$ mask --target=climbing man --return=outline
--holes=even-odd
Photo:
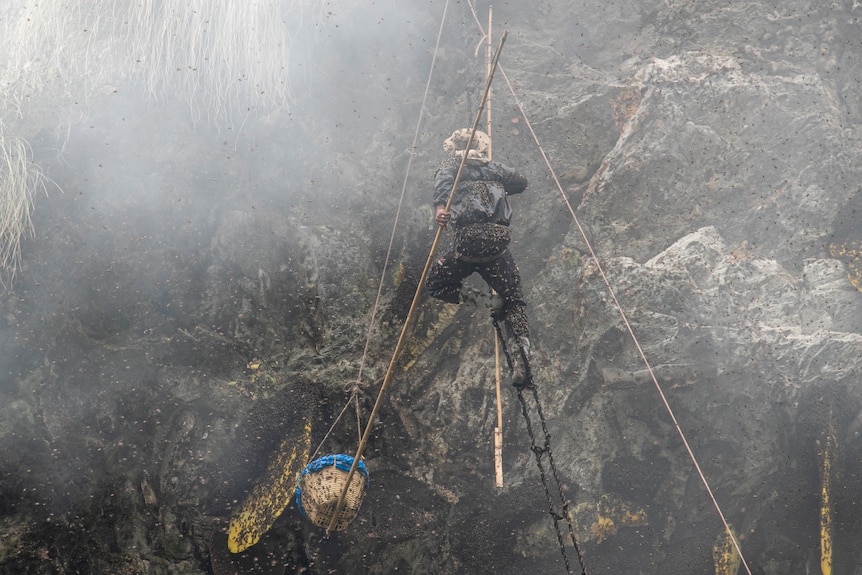
[[[513,365],[512,382],[517,388],[530,384],[530,330],[521,288],[519,270],[508,248],[510,238],[508,226],[513,212],[506,196],[523,192],[528,184],[526,178],[507,166],[489,159],[490,138],[484,132],[476,131],[470,149],[466,150],[471,130],[459,129],[443,142],[446,156],[435,173],[433,203],[436,209],[435,219],[438,225],[445,228],[451,223],[454,234],[452,245],[436,259],[429,272],[427,286],[431,296],[449,303],[467,302],[476,305],[482,303],[492,310],[496,320],[503,319]],[[463,284],[463,280],[475,272],[483,278],[493,292],[485,293]],[[467,156],[449,211],[445,208],[461,162],[465,152]]]

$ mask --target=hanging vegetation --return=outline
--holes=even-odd
[[[22,114],[32,109],[34,98],[50,98],[81,103],[96,94],[112,92],[125,80],[137,81],[151,99],[158,101],[177,99],[188,102],[195,118],[205,115],[213,122],[231,122],[231,111],[287,106],[290,92],[288,74],[291,38],[314,12],[311,2],[268,0],[241,2],[159,0],[119,3],[108,0],[77,1],[48,0],[21,7],[8,26],[10,52],[3,85],[7,87],[6,103]]]
[[[21,258],[20,241],[23,236],[33,233],[31,214],[34,194],[38,191],[45,191],[46,178],[38,167],[28,159],[28,146],[24,140],[6,135],[4,126],[0,123],[0,286],[7,287],[14,278]]]

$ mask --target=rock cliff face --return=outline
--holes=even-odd
[[[87,118],[60,140],[50,126],[22,121],[42,169],[64,190],[36,200],[36,238],[25,240],[19,279],[0,301],[0,455],[0,565],[8,572],[35,573],[566,573],[519,404],[504,376],[504,489],[495,489],[492,443],[496,419],[492,323],[484,310],[423,300],[365,455],[372,482],[359,516],[349,529],[328,538],[290,506],[258,545],[238,557],[226,554],[226,522],[285,441],[300,440],[305,419],[312,418],[313,447],[353,454],[358,440],[350,390],[355,389],[363,427],[386,369],[434,235],[428,189],[443,138],[475,115],[484,63],[473,54],[480,35],[465,2],[449,7],[415,156],[406,168],[443,4],[407,8],[393,0],[364,11],[342,6],[317,23],[317,44],[296,44],[297,87],[292,109],[250,116],[239,129],[194,124],[180,104],[96,95]],[[858,572],[860,466],[862,295],[847,275],[859,265],[860,154],[862,33],[857,2],[617,2],[540,0],[494,6],[495,29],[509,31],[493,93],[494,158],[519,168],[531,181],[528,191],[514,198],[513,252],[520,266],[533,330],[533,368],[563,489],[589,573],[691,574],[713,572],[713,545],[725,530],[697,468],[737,535],[751,573],[815,572],[821,559],[821,495],[826,441],[837,444],[829,465],[834,572]],[[551,176],[528,128],[532,126],[561,186]]]

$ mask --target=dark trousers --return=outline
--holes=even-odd
[[[518,337],[529,337],[530,329],[526,313],[526,304],[523,299],[519,270],[508,248],[497,258],[489,262],[476,263],[459,260],[451,248],[436,258],[429,272],[426,285],[431,296],[449,303],[460,303],[460,290],[464,279],[473,273],[478,273],[489,286],[505,300],[502,314],[509,334]]]

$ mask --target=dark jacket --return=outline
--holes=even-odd
[[[452,216],[452,225],[456,228],[476,223],[492,223],[508,226],[513,213],[507,199],[507,195],[521,193],[527,188],[527,179],[514,170],[498,162],[492,161],[485,163],[468,163],[464,166],[450,209]],[[460,164],[460,157],[452,155],[445,159],[435,173],[433,202],[435,206],[446,204]]]

